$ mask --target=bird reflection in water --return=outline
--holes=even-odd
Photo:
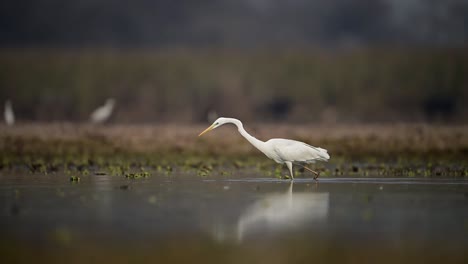
[[[309,227],[318,222],[326,219],[328,215],[329,203],[329,193],[316,193],[307,192],[293,193],[293,182],[291,182],[286,193],[275,194],[271,194],[247,207],[240,216],[235,227],[235,240],[240,242],[248,236],[255,233],[265,231],[274,233],[291,230],[298,230]],[[227,238],[225,230],[220,230],[218,225],[214,233],[215,237],[219,242]]]

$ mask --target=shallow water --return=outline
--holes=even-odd
[[[56,263],[111,262],[115,263],[142,262],[238,263],[255,262],[271,263],[330,262],[369,262],[388,263],[403,262],[426,263],[466,263],[468,256],[468,179],[391,178],[324,178],[316,182],[311,179],[296,179],[293,184],[286,180],[258,177],[254,174],[216,178],[202,178],[187,174],[177,174],[130,180],[123,177],[100,175],[82,176],[79,183],[72,183],[67,176],[60,174],[10,174],[3,171],[0,175],[0,256],[9,262],[39,262]]]

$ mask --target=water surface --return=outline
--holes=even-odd
[[[169,176],[158,175],[132,180],[117,176],[99,175],[82,176],[79,183],[70,182],[69,177],[62,174],[23,174],[2,172],[0,176],[0,251],[2,258],[10,262],[62,263],[105,262],[123,263],[135,262],[245,263],[250,262],[274,263],[351,262],[397,263],[402,262],[425,263],[466,263],[468,244],[468,179],[378,178],[324,178],[317,182],[311,179],[298,179],[294,182],[250,175],[205,178],[182,173]]]

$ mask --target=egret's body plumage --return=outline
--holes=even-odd
[[[94,111],[93,112],[90,117],[91,122],[97,124],[103,123],[109,119],[113,111],[114,106],[115,104],[115,100],[111,98],[106,100],[106,104],[98,108]]]
[[[15,125],[14,124],[15,122],[15,118],[11,101],[7,100],[5,103],[4,113],[4,117],[5,123],[9,126]]]
[[[267,155],[269,157],[274,160],[278,163],[283,163],[288,161],[295,162],[313,163],[318,160],[321,161],[327,161],[329,157],[327,150],[320,148],[311,146],[305,143],[299,141],[287,139],[282,139],[279,138],[275,139],[271,139],[264,143],[273,151],[274,155],[271,156]]]
[[[200,136],[205,133],[222,125],[230,123],[236,125],[240,134],[250,142],[255,147],[263,153],[269,158],[280,164],[286,164],[290,172],[291,178],[292,180],[294,177],[292,168],[293,164],[301,165],[301,163],[315,163],[315,161],[327,161],[330,157],[326,149],[314,147],[302,142],[294,140],[277,138],[268,140],[269,141],[264,142],[252,136],[245,130],[241,121],[233,118],[226,118],[220,117],[213,124],[199,135]],[[319,174],[303,166],[305,168],[315,173],[318,177]]]

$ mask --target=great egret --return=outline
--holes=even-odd
[[[308,168],[301,164],[306,163],[315,163],[315,161],[327,161],[330,157],[326,149],[314,147],[302,142],[293,140],[277,138],[268,140],[269,141],[264,142],[252,136],[244,129],[241,121],[237,119],[220,117],[209,127],[199,134],[200,136],[222,125],[230,123],[236,125],[240,134],[255,147],[265,154],[269,158],[280,164],[286,164],[290,172],[291,180],[294,180],[293,171],[293,164],[301,166],[315,174],[314,180],[319,177],[319,173]]]
[[[115,104],[115,100],[113,98],[109,98],[108,100],[107,98],[105,105],[101,106],[98,108],[91,114],[90,119],[92,123],[98,124],[103,123],[108,120],[112,113]]]
[[[15,118],[11,102],[12,101],[8,100],[5,102],[4,113],[4,117],[5,123],[9,126],[10,126],[14,125],[15,121]]]

